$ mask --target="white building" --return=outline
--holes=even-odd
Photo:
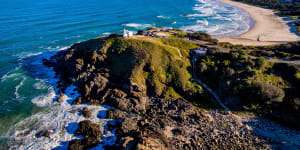
[[[133,32],[131,31],[129,31],[125,29],[123,31],[123,38],[125,38],[133,36]]]

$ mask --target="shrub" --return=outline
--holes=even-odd
[[[255,59],[255,65],[257,69],[263,69],[264,68],[266,64],[266,60],[262,57],[258,57],[260,58]]]
[[[255,82],[253,85],[254,88],[258,88],[256,89],[258,90],[256,95],[258,99],[258,100],[262,100],[264,102],[269,103],[278,102],[282,102],[285,95],[284,90],[272,84],[265,82]]]
[[[217,44],[218,42],[218,40],[212,38],[209,34],[201,32],[195,32],[193,33],[189,33],[188,32],[187,37],[198,40],[211,42],[212,43]]]

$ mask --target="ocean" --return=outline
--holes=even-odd
[[[56,95],[56,85],[55,73],[49,68],[43,66],[41,60],[44,58],[48,58],[57,52],[66,48],[76,42],[90,39],[99,36],[106,36],[112,33],[121,33],[124,28],[134,31],[143,30],[153,26],[160,27],[175,28],[187,31],[191,30],[196,31],[206,32],[216,37],[224,37],[238,35],[248,31],[251,26],[251,20],[248,14],[237,8],[212,0],[115,0],[111,1],[97,0],[70,0],[66,1],[56,0],[0,0],[0,88],[0,143],[9,145],[17,149],[38,149],[42,146],[48,149],[65,149],[66,141],[74,138],[72,134],[73,130],[72,122],[77,122],[83,119],[79,116],[68,112],[76,107],[80,108],[85,106],[71,106],[67,101],[60,105],[54,102]],[[35,134],[39,131],[50,128],[54,131],[55,139],[40,138],[40,139],[35,138]],[[70,87],[68,97],[64,98],[70,101],[78,94],[72,90],[76,87]],[[108,108],[106,106],[90,106],[95,113]],[[95,114],[94,121],[105,125],[105,120],[98,118],[99,114]],[[112,143],[114,139],[113,132],[111,136],[105,139],[106,143]],[[65,127],[67,132],[62,131]]]

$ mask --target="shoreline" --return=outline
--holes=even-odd
[[[288,22],[283,20],[283,18],[275,14],[273,10],[269,9],[266,9],[246,4],[229,0],[218,0],[219,2],[227,4],[232,6],[237,7],[248,13],[250,17],[254,22],[253,26],[250,24],[250,27],[248,31],[240,35],[230,37],[226,37],[216,38],[221,42],[228,42],[233,44],[248,45],[255,45],[259,46],[281,44],[289,42],[296,41],[300,40],[300,37],[291,31],[291,27],[288,24]],[[261,41],[258,41],[258,37],[259,39]]]

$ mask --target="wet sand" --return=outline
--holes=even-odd
[[[249,5],[242,3],[229,0],[217,0],[219,1],[235,7],[238,7],[242,9],[250,15],[250,16],[255,22],[254,26],[247,32],[243,34],[238,36],[232,37],[219,38],[218,40],[222,42],[229,42],[233,44],[252,45],[269,45],[285,43],[289,42],[294,41],[300,40],[300,37],[298,36],[294,33],[290,31],[290,27],[288,26],[286,21],[283,20],[283,18],[276,15],[275,14],[273,10],[261,8],[259,7]]]

